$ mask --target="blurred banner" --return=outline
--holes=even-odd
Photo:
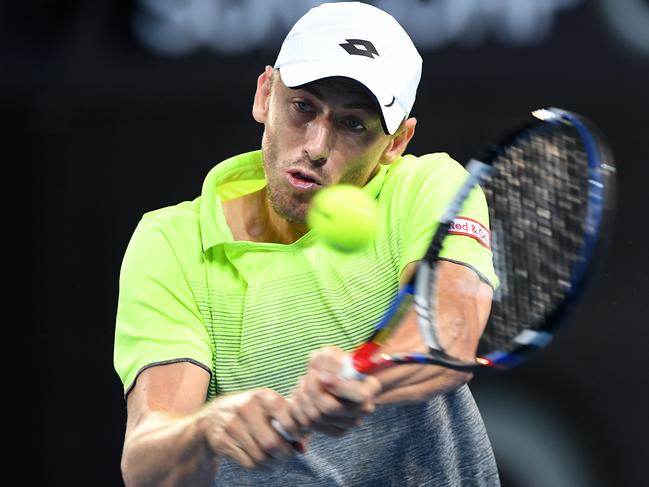
[[[244,0],[237,2],[226,0],[169,0],[140,0],[137,14],[134,19],[134,30],[141,42],[156,52],[173,55],[185,54],[201,47],[212,49],[218,53],[235,54],[268,47],[268,42],[284,34],[309,9],[322,2],[315,0]],[[392,14],[403,26],[420,49],[436,48],[454,43],[477,45],[490,38],[497,39],[506,45],[523,45],[541,42],[548,36],[554,26],[557,13],[565,9],[572,8],[584,0],[444,0],[432,1],[410,0],[377,0],[370,3]]]
[[[316,0],[243,0],[235,3],[230,0],[139,0],[137,11],[133,18],[134,33],[142,44],[156,52],[166,55],[182,55],[203,47],[211,49],[220,54],[239,54],[255,49],[267,49],[270,42],[279,39],[305,11],[321,3]],[[388,11],[404,26],[420,49],[438,48],[453,44],[477,46],[493,38],[505,45],[531,45],[541,43],[550,36],[561,11],[575,8],[586,0],[493,0],[489,1],[463,0],[377,0],[369,3]],[[649,55],[649,6],[645,0],[599,0],[609,24],[623,42]]]

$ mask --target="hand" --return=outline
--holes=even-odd
[[[339,374],[346,355],[341,349],[330,347],[317,351],[312,355],[307,372],[293,392],[291,398],[291,414],[301,428],[317,431],[333,436],[340,436],[353,427],[359,424],[363,416],[370,414],[375,410],[375,400],[381,389],[381,384],[375,377],[369,376],[363,381],[345,379],[341,378]]]
[[[276,420],[297,439],[303,441],[298,425],[291,416],[288,401],[277,393],[269,389],[259,389],[250,391],[223,396],[212,401],[201,411],[200,428],[209,446],[217,456],[227,456],[245,468],[265,470],[291,457],[295,452],[289,443],[280,436],[270,423],[271,419]]]

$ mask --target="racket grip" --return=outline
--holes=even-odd
[[[345,379],[362,381],[367,378],[367,374],[362,373],[358,371],[354,364],[354,359],[352,355],[347,355],[344,359],[342,365],[341,370],[339,374],[341,378]]]

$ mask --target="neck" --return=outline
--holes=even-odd
[[[264,210],[260,213],[265,221],[265,230],[267,241],[271,242],[289,244],[295,242],[309,231],[308,225],[288,221],[281,216],[274,210],[270,204],[267,193],[266,188],[263,188],[260,192]]]
[[[251,193],[235,199],[224,202],[223,208],[226,219],[235,240],[245,240],[260,242],[291,244],[308,232],[308,226],[303,224],[289,222],[276,213],[270,204],[265,187],[257,192]]]

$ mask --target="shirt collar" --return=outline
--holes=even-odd
[[[200,226],[203,252],[220,243],[231,242],[233,238],[223,212],[222,201],[258,190],[265,186],[266,182],[263,167],[263,158],[261,149],[235,156],[223,161],[210,170],[205,179],[202,187],[200,211]],[[362,189],[374,199],[378,197],[386,175],[390,166],[380,165],[377,173]]]

